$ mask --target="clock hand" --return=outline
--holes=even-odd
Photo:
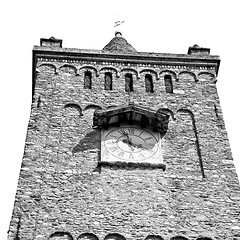
[[[132,140],[126,132],[123,132],[123,133],[126,137],[126,139],[123,139],[122,142],[126,143],[131,149],[133,152],[134,148],[134,142],[133,144]]]
[[[129,135],[126,131],[122,130],[122,134],[127,137],[125,138],[127,139],[123,139],[123,142],[128,144],[132,151],[133,151],[135,147],[143,149],[146,149],[140,144],[135,144]]]
[[[128,135],[129,143],[132,145],[130,146],[136,147],[142,149],[146,149],[141,145],[143,144],[138,144],[134,143],[130,137]]]

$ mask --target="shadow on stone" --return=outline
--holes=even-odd
[[[95,130],[93,131],[88,133],[84,136],[77,145],[73,147],[72,152],[73,154],[78,152],[82,152],[87,150],[94,149],[98,148],[100,143],[100,136],[97,130]]]

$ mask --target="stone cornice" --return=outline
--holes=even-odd
[[[33,53],[40,57],[60,59],[84,60],[105,61],[115,62],[124,61],[134,63],[147,63],[151,64],[180,65],[189,66],[187,65],[206,66],[214,66],[218,69],[220,62],[219,56],[213,55],[198,55],[178,54],[158,53],[140,52],[128,54],[121,54],[96,50],[73,49],[71,48],[54,48],[34,46]]]

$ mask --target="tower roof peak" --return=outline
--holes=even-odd
[[[122,53],[135,53],[137,52],[135,48],[130,44],[128,43],[126,39],[122,37],[122,33],[120,31],[116,31],[115,33],[115,37],[102,49],[104,51]]]

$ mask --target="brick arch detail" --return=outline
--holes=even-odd
[[[170,70],[164,70],[160,72],[159,73],[159,79],[160,77],[160,76],[164,74],[164,75],[168,75],[172,76],[175,80],[178,80],[177,75],[174,71]]]
[[[99,72],[98,69],[90,65],[86,65],[79,68],[79,73],[77,74],[79,74],[81,70],[90,71],[90,72],[94,71],[97,78],[99,76]]]
[[[197,78],[196,74],[190,71],[180,71],[182,72],[178,73],[178,75],[177,79],[179,80],[179,76],[181,76],[183,74],[188,74],[193,77],[195,82],[198,82],[198,78]]]
[[[91,233],[83,233],[79,235],[77,239],[78,240],[82,239],[85,240],[83,239],[87,240],[85,239],[92,240],[99,240],[99,239],[95,234]]]
[[[207,237],[200,237],[195,240],[213,240],[213,238]]]
[[[195,142],[198,156],[199,160],[200,170],[201,168],[202,177],[205,178],[205,174],[204,171],[202,158],[200,146],[198,135],[198,133],[197,129],[194,115],[192,111],[188,109],[179,109],[178,111],[177,109],[176,118],[179,112],[180,113],[186,113],[190,115],[192,121],[192,125],[195,137]]]
[[[58,68],[58,74],[60,70],[61,72],[61,70],[69,68],[69,69],[73,70],[75,75],[77,75],[77,70],[75,66],[67,64],[65,64],[61,66]]]
[[[84,109],[84,111],[91,109],[94,109],[97,110],[95,109],[102,110],[102,107],[98,105],[94,104],[91,104],[87,105]]]
[[[143,74],[152,74],[150,75],[154,74],[157,80],[158,79],[159,79],[158,73],[154,70],[152,69],[144,69],[140,71],[140,75]]]
[[[126,240],[126,238],[120,234],[116,233],[111,233],[107,235],[106,235],[104,239],[105,240],[111,239],[118,240]]]
[[[53,64],[48,64],[44,63],[40,65],[39,65],[36,70],[37,74],[38,73],[42,72],[39,70],[43,67],[47,67],[52,69],[55,75],[56,73],[57,75],[57,67]]]
[[[79,113],[79,116],[82,116],[83,115],[82,110],[82,109],[78,104],[74,103],[68,103],[63,107],[66,108],[72,108],[76,109]]]
[[[164,240],[164,238],[158,235],[149,235],[144,239],[147,240]]]
[[[49,236],[48,240],[49,240],[53,239],[57,237],[57,238],[60,237],[65,237],[66,240],[74,240],[74,239],[70,233],[68,232],[64,232],[58,231],[54,233]]]
[[[132,68],[123,68],[121,71],[121,72],[132,73],[130,74],[134,73],[139,80],[140,77],[138,71]]]
[[[216,77],[213,73],[204,71],[205,72],[202,72],[198,73],[198,79],[200,80],[202,76],[202,75],[206,75],[210,76],[210,80],[214,82],[212,83],[216,83],[217,82]]]
[[[176,119],[174,115],[173,111],[167,108],[160,108],[155,112],[158,113],[165,113],[169,115],[170,115],[173,120],[177,120]]]
[[[99,72],[104,72],[102,71],[107,72],[112,72],[110,73],[115,72],[117,78],[119,78],[120,74],[118,69],[111,67],[104,67],[100,69]]]
[[[189,239],[183,236],[175,236],[170,239],[171,240],[189,240]]]
[[[112,108],[116,108],[118,106],[116,105],[110,105],[105,108],[109,109]]]

